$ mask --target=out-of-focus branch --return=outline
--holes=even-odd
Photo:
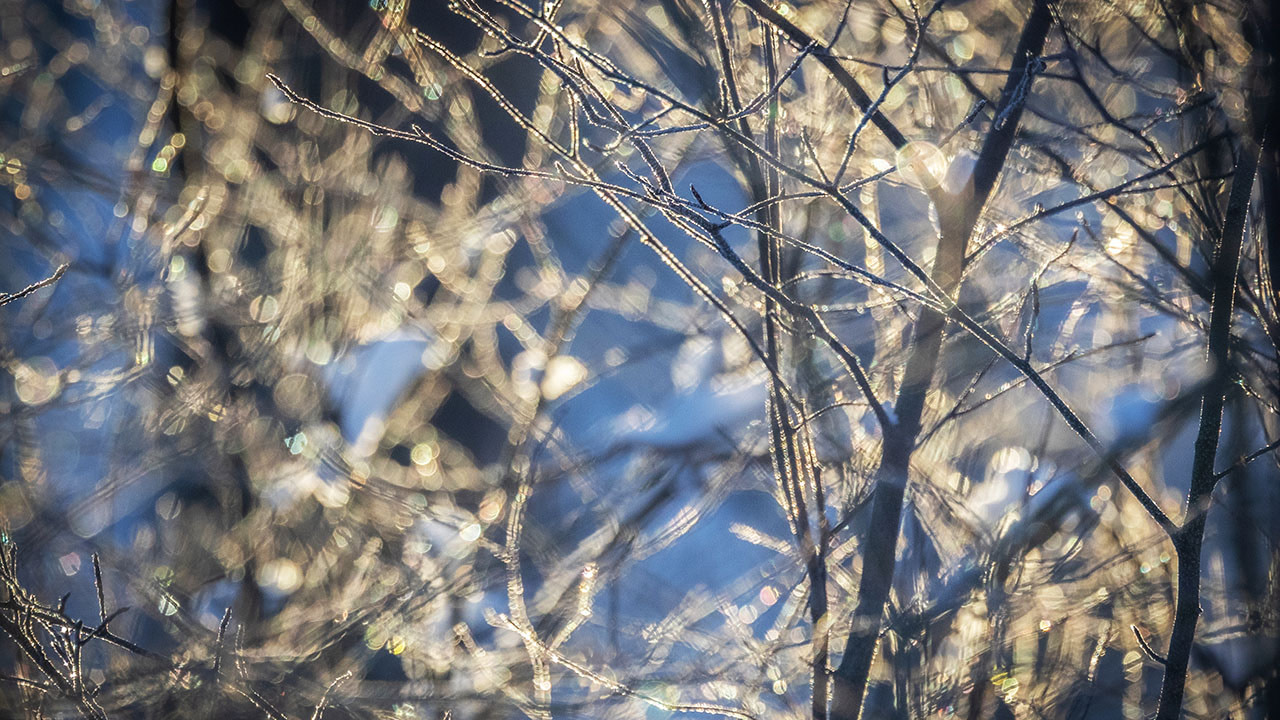
[[[742,0],[744,4],[793,43],[802,48],[813,47],[813,55],[823,66],[846,92],[857,106],[865,112],[873,107],[872,99],[861,85],[830,51],[825,45],[797,26],[763,0]],[[904,134],[877,108],[871,111],[872,122],[896,148],[901,148],[909,142]]]

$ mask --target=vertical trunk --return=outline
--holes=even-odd
[[[840,664],[835,671],[830,716],[831,720],[858,720],[879,633],[881,614],[889,593],[894,568],[899,524],[911,447],[899,432],[886,439],[870,510],[870,523],[864,546],[864,555],[858,602],[853,617],[853,623]]]
[[[1206,388],[1195,446],[1186,520],[1173,537],[1178,563],[1178,593],[1174,620],[1156,720],[1176,720],[1181,712],[1189,661],[1200,610],[1200,567],[1206,515],[1217,479],[1214,470],[1226,394],[1230,387],[1229,342],[1237,274],[1250,199],[1260,151],[1247,142],[1241,149],[1218,247],[1211,270],[1213,289],[1209,328],[1208,353],[1213,375]]]
[[[920,431],[923,406],[938,363],[946,317],[923,307],[913,331],[902,385],[895,408],[898,421],[885,428],[879,467],[875,477],[868,532],[863,544],[863,566],[851,631],[840,663],[835,673],[830,720],[858,720],[880,631],[880,619],[891,590],[901,514],[911,458]],[[959,285],[968,240],[1001,171],[1019,123],[1022,103],[1030,88],[1032,63],[1039,57],[1053,17],[1047,0],[1037,0],[1021,33],[1002,95],[998,118],[986,138],[968,184],[952,197],[939,190],[933,198],[939,217],[941,231],[931,276],[941,289],[953,297]]]

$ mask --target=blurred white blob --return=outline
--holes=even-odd
[[[941,174],[940,188],[949,195],[956,195],[962,191],[971,178],[977,159],[977,155],[968,149],[961,149],[946,165],[945,172]],[[928,216],[935,233],[940,233],[937,209],[931,202],[929,206]]]
[[[967,149],[962,149],[951,159],[942,182],[943,189],[949,194],[959,193],[964,187],[973,173],[978,155]]]
[[[289,121],[296,115],[296,106],[286,98],[282,92],[273,85],[269,85],[263,89],[260,104],[260,111],[263,117],[273,124],[281,124]]]
[[[618,428],[615,442],[633,443],[651,447],[677,448],[694,446],[710,442],[720,442],[724,433],[736,437],[751,422],[763,418],[766,392],[763,376],[750,378],[742,377],[731,378],[725,377],[711,378],[686,393],[674,396],[653,414],[657,420],[647,426]]]
[[[588,377],[588,371],[585,365],[575,357],[567,355],[557,355],[548,362],[541,383],[541,391],[546,400],[555,400],[576,386]]]
[[[424,352],[431,348],[433,339],[424,331],[397,331],[367,344],[350,350],[347,356],[325,366],[323,375],[334,407],[340,408],[339,423],[342,435],[356,456],[365,457],[372,453],[383,434],[385,419],[403,392],[424,372]]]
[[[938,147],[925,141],[914,141],[905,145],[896,152],[896,163],[898,172],[906,182],[913,186],[927,191],[938,187],[947,170],[947,163],[945,157]]]
[[[724,345],[713,336],[689,336],[676,353],[671,369],[671,379],[674,392],[665,395],[658,407],[635,406],[615,421],[598,429],[609,434],[606,444],[670,448],[689,447],[708,442],[721,442],[724,435],[739,436],[751,422],[763,418],[766,392],[764,372],[745,373],[727,368],[730,360],[726,355]]]

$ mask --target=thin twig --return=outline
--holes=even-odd
[[[69,263],[62,263],[54,272],[51,276],[30,285],[14,293],[8,294],[4,293],[0,293],[0,307],[14,301],[24,298],[45,287],[52,285],[60,279],[69,267]]]
[[[1276,440],[1249,454],[1244,456],[1227,468],[1215,474],[1213,479],[1218,480],[1246,466],[1255,460],[1275,450],[1280,447],[1280,440]]]
[[[1131,624],[1131,629],[1140,647],[1147,656],[1151,659],[1162,665],[1167,665],[1168,659],[1161,655],[1149,644],[1140,631],[1137,625]]]
[[[1181,713],[1190,657],[1200,613],[1200,579],[1201,553],[1208,507],[1219,478],[1214,471],[1226,398],[1231,383],[1230,346],[1232,319],[1242,245],[1248,221],[1248,211],[1261,149],[1246,145],[1241,148],[1216,254],[1211,269],[1213,287],[1207,348],[1212,373],[1204,394],[1183,523],[1172,537],[1178,560],[1177,593],[1174,620],[1156,720],[1176,720]]]

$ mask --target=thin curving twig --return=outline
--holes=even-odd
[[[69,263],[62,263],[51,276],[30,285],[20,290],[13,293],[0,293],[0,307],[14,301],[24,298],[43,288],[51,285],[58,281],[64,274],[69,267]]]

